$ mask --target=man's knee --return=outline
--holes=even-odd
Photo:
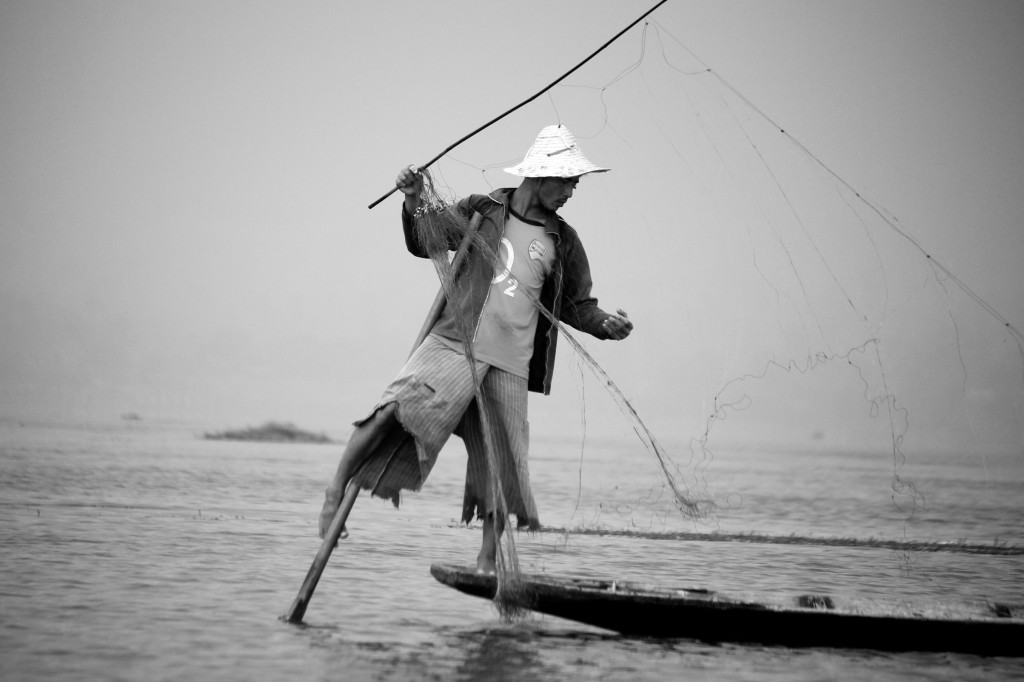
[[[396,421],[397,409],[397,403],[393,402],[389,402],[383,406],[376,412],[382,420],[388,422]]]
[[[397,420],[397,404],[393,402],[389,402],[378,409],[360,426],[375,430],[391,427]]]

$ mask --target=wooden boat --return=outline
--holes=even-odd
[[[929,651],[960,652],[991,656],[1024,656],[1024,609],[1020,606],[987,603],[946,606],[931,604],[924,608],[900,603],[881,604],[869,600],[857,601],[811,595],[788,598],[734,599],[712,591],[697,589],[666,589],[616,581],[551,577],[546,575],[523,575],[523,607],[539,612],[633,636],[689,638],[710,642],[756,643],[794,647],[864,648],[891,651]],[[440,582],[473,596],[494,599],[497,583],[496,576],[478,574],[473,567],[434,564],[430,572]]]

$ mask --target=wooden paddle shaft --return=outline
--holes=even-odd
[[[301,622],[319,580],[340,537],[346,521],[350,513],[360,489],[357,484],[351,483],[347,488],[343,499],[297,596],[288,612],[283,618],[287,621],[293,623]]]
[[[337,543],[359,492],[359,485],[353,482],[354,477],[350,481],[338,510],[293,604],[283,619],[292,623],[301,622],[318,582]],[[452,262],[452,273],[457,272],[465,258],[475,233],[482,220],[482,215],[475,211],[467,231]],[[446,298],[443,289],[439,292],[424,324],[417,336],[413,351],[421,344],[440,315],[446,302]]]

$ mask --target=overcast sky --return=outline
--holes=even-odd
[[[437,285],[430,264],[404,253],[397,195],[369,211],[403,164],[424,162],[463,135],[541,89],[650,7],[654,2],[194,2],[5,0],[0,15],[0,417],[115,420],[123,413],[225,426],[281,419],[344,436],[402,364]],[[680,443],[703,434],[716,399],[748,408],[712,425],[712,437],[728,441],[816,443],[836,447],[883,446],[894,422],[908,449],[943,446],[1022,453],[1024,449],[1024,369],[1015,336],[928,260],[939,262],[1017,329],[1024,329],[1024,41],[1024,5],[1014,1],[706,2],[671,0],[560,86],[453,151],[434,171],[459,196],[517,183],[500,169],[520,159],[541,127],[561,121],[574,131],[586,155],[613,172],[585,178],[563,214],[587,245],[601,304],[630,311],[637,332],[622,343],[585,343],[663,441]],[[583,400],[590,430],[629,435],[631,428],[564,344],[551,397],[532,400],[534,434],[574,437]],[[761,115],[765,114],[814,155],[810,157]],[[835,175],[871,202],[864,205]]]

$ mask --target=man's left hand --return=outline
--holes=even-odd
[[[602,327],[605,331],[609,339],[618,340],[625,339],[632,332],[633,326],[624,310],[618,309],[616,314],[612,314],[607,317],[602,324]]]

